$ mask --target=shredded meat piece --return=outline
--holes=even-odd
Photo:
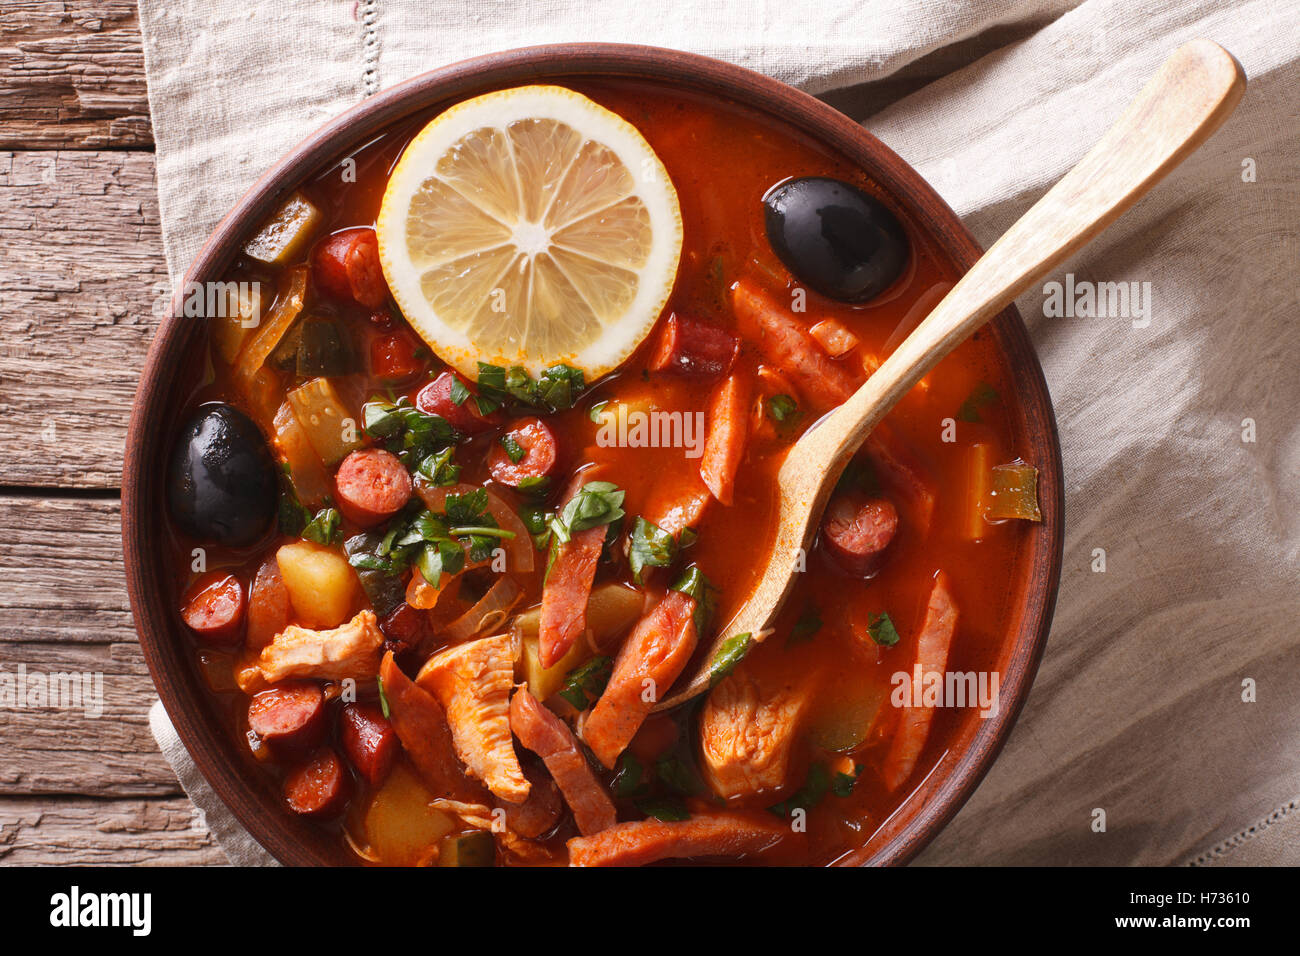
[[[432,693],[445,709],[456,753],[472,775],[483,782],[495,796],[513,803],[522,803],[529,795],[530,785],[523,773],[512,744],[509,715],[509,698],[513,683],[514,662],[511,635],[503,634],[456,645],[441,652],[426,662],[417,677],[417,684]]]
[[[567,842],[572,866],[640,866],[666,859],[735,858],[761,853],[793,834],[787,824],[763,812],[721,812],[694,816],[684,821],[667,822],[651,819],[621,823],[592,836],[575,837]]]
[[[787,781],[792,750],[812,697],[811,683],[766,688],[743,663],[710,693],[701,716],[700,728],[703,775],[715,793],[724,798],[746,796],[782,787]]]
[[[588,836],[614,825],[616,821],[616,812],[612,801],[597,778],[568,726],[532,696],[526,688],[519,688],[512,699],[510,708],[511,728],[524,746],[541,757],[571,809],[580,832]]]
[[[338,680],[349,678],[356,680],[371,679],[378,673],[384,637],[371,610],[363,610],[347,623],[331,630],[315,630],[290,624],[272,640],[248,666],[240,669],[240,686],[247,692],[255,685],[272,685],[291,678]]]

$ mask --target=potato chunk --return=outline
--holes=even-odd
[[[341,555],[327,547],[306,541],[299,541],[281,547],[276,554],[279,569],[299,623],[308,628],[332,628],[348,620],[358,599],[359,582],[352,568]]]

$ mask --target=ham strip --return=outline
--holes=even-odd
[[[539,631],[539,657],[543,667],[551,667],[567,653],[586,629],[586,610],[608,527],[601,525],[575,533],[568,542],[558,545],[556,556],[544,583]]]
[[[385,656],[380,666],[380,677],[389,709],[389,719],[408,757],[421,778],[434,794],[458,800],[481,802],[484,797],[483,791],[465,775],[455,754],[450,731],[444,711],[436,699],[409,679],[396,664],[391,650]]]
[[[574,837],[567,842],[572,866],[640,866],[666,859],[691,859],[699,857],[735,858],[764,852],[792,833],[787,825],[769,815],[756,812],[730,812],[693,816],[686,821],[667,822],[651,819],[618,824],[593,836]]]
[[[747,279],[741,279],[734,287],[732,304],[738,326],[746,338],[756,343],[766,359],[787,373],[796,383],[804,396],[822,411],[843,403],[858,388],[858,377],[845,365],[829,358],[805,325],[767,293]]]
[[[912,692],[911,705],[904,709],[883,766],[882,775],[887,787],[892,791],[901,786],[911,775],[927,740],[935,708],[922,704],[922,679],[929,673],[943,675],[958,617],[957,609],[950,592],[946,573],[939,571],[929,598],[926,614],[917,641],[916,666],[912,673]]]
[[[735,483],[745,453],[749,427],[749,405],[751,390],[747,375],[733,374],[718,386],[710,400],[707,433],[700,468],[701,477],[712,494],[722,505],[729,506],[733,504]]]
[[[568,726],[533,697],[526,688],[518,688],[511,701],[510,714],[511,728],[523,746],[540,756],[573,813],[579,831],[586,837],[615,825],[616,813],[613,803],[597,778]]]
[[[621,648],[605,691],[595,705],[582,729],[583,738],[604,767],[612,768],[656,703],[664,697],[689,660],[696,647],[697,637],[693,616],[697,602],[688,595],[676,590],[669,592],[658,605],[640,619]],[[653,681],[653,694],[646,694],[646,681]]]

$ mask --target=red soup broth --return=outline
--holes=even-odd
[[[1028,455],[1013,439],[1007,366],[988,333],[979,333],[948,356],[885,419],[891,443],[904,449],[935,500],[926,528],[901,505],[899,530],[880,569],[868,580],[850,576],[816,546],[772,634],[743,663],[764,681],[812,680],[817,698],[786,788],[733,802],[762,809],[792,795],[814,761],[832,766],[847,755],[861,772],[849,796],[828,795],[808,813],[807,839],[785,842],[750,863],[825,864],[860,846],[895,811],[952,744],[962,712],[938,709],[920,758],[906,784],[890,791],[878,772],[899,718],[889,700],[895,674],[910,672],[928,595],[938,572],[946,572],[960,617],[948,660],[949,671],[990,671],[1009,635],[1009,606],[1022,532],[1021,522],[982,522],[977,540],[970,535],[972,445],[983,444],[990,466]],[[625,490],[628,519],[651,511],[670,489],[699,485],[698,447],[606,447],[591,410],[602,403],[692,415],[705,412],[714,383],[649,370],[663,324],[670,314],[693,316],[734,331],[729,295],[736,281],[754,282],[810,324],[832,318],[858,338],[857,351],[846,359],[874,367],[958,277],[935,244],[901,213],[913,254],[903,277],[865,306],[839,303],[802,289],[772,251],[765,233],[762,197],[790,177],[827,176],[846,181],[898,208],[863,171],[775,118],[717,100],[633,81],[575,82],[572,87],[634,123],[662,160],[677,190],[685,230],[681,259],[672,295],[656,329],[622,367],[592,385],[575,407],[546,418],[559,441],[562,477],[592,465]],[[791,420],[763,424],[750,438],[731,508],[711,503],[682,562],[696,564],[719,589],[714,625],[724,626],[752,589],[775,535],[775,476],[792,444],[820,415],[801,405]],[[401,125],[311,178],[301,188],[325,215],[316,236],[375,223],[388,175],[406,144],[429,117]],[[234,652],[204,647],[195,654],[232,733],[245,740],[247,699],[230,680]],[[221,363],[196,358],[189,407],[217,399],[250,409]],[[291,539],[276,535],[247,550],[208,548],[207,568],[229,568],[250,583],[261,561]],[[374,339],[406,328],[394,305],[387,324],[372,320],[372,310],[339,306],[359,355],[370,355]],[[489,484],[486,456],[493,439],[483,435],[458,448],[462,483]],[[365,371],[342,376],[337,389],[355,407],[389,387]],[[517,609],[537,605],[542,591],[543,552],[532,575],[515,575],[525,594]],[[887,612],[901,640],[890,648],[872,641],[867,623]],[[735,369],[756,374],[767,363],[752,342],[743,341]],[[563,862],[564,838],[575,834],[571,825],[541,842],[555,862]],[[411,396],[444,366],[422,355],[428,374],[398,389]],[[193,542],[176,532],[177,568],[189,568]],[[358,777],[348,819],[355,822],[370,793]],[[596,581],[628,579],[626,563],[600,570]],[[232,267],[232,277],[269,275],[242,259]],[[285,771],[262,750],[254,759],[276,777]],[[196,574],[181,573],[175,580],[176,602]],[[497,485],[494,490],[512,504],[524,504],[522,497]],[[620,820],[639,816],[630,803],[619,801]],[[844,753],[826,748],[849,743]]]

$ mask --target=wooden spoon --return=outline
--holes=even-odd
[[[793,587],[801,556],[811,545],[828,498],[850,457],[895,404],[961,342],[1096,236],[1209,137],[1228,118],[1245,90],[1245,75],[1233,56],[1215,43],[1199,38],[1180,47],[1169,57],[1103,138],[987,251],[917,327],[849,399],[801,437],[789,453],[778,474],[779,504],[777,538],[757,586],[697,665],[697,673],[683,675],[675,693],[656,707],[661,710],[679,705],[710,688],[709,669],[724,641],[735,635],[764,636]]]

